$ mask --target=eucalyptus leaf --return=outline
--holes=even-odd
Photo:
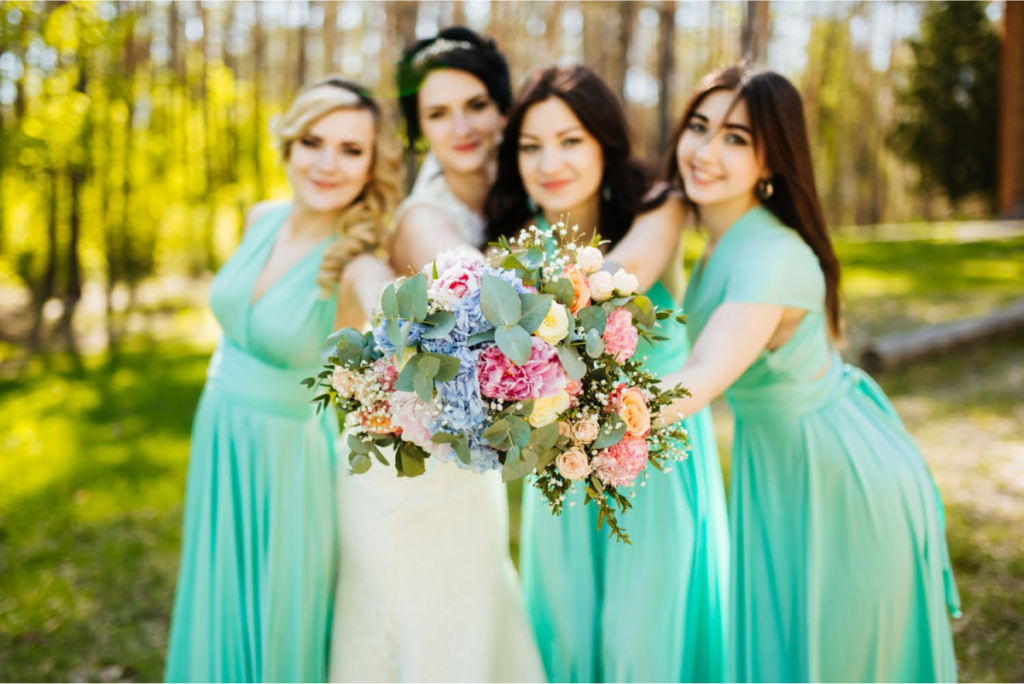
[[[632,313],[635,320],[645,327],[650,328],[654,327],[656,320],[656,311],[652,301],[646,295],[637,295],[630,303],[626,304],[626,308]]]
[[[332,334],[328,339],[329,349],[325,349],[323,353],[337,358],[340,365],[350,368],[355,368],[360,364],[366,342],[363,334],[352,328],[344,328]]]
[[[375,445],[371,446],[371,450],[373,454],[382,465],[386,466],[390,466],[389,462],[384,456],[380,449]]]
[[[557,447],[553,447],[546,450],[539,455],[538,461],[536,467],[537,471],[541,471],[555,461],[555,460],[563,451]]]
[[[483,275],[480,293],[480,305],[487,321],[496,327],[516,325],[522,316],[522,308],[518,293],[512,286],[497,277],[489,275]]]
[[[531,270],[517,258],[517,256],[509,254],[502,263],[502,268],[507,269],[521,271],[527,271]]]
[[[402,358],[407,341],[411,323],[403,322],[398,319],[389,319],[385,325],[385,332],[388,340],[395,349],[395,354],[397,358]]]
[[[399,455],[402,467],[403,474],[407,477],[416,477],[425,473],[425,460],[428,455],[423,449],[409,442],[405,442],[399,449]]]
[[[577,312],[577,318],[582,326],[588,330],[596,330],[599,335],[603,335],[605,331],[607,323],[607,315],[603,308],[599,306],[588,306]]]
[[[522,304],[522,315],[519,325],[529,333],[534,333],[544,320],[551,308],[551,305],[554,300],[553,295],[547,294],[522,293],[520,297]]]
[[[457,456],[462,463],[466,465],[470,465],[472,460],[471,454],[468,443],[468,438],[464,435],[459,435],[459,439],[451,444],[456,452]]]
[[[399,317],[407,320],[421,322],[425,320],[427,313],[428,301],[425,277],[421,272],[409,278],[402,284],[397,293],[398,313]]]
[[[446,382],[454,379],[458,374],[461,368],[461,361],[456,357],[440,354],[428,353],[421,356],[429,358],[436,358],[439,362],[440,366],[438,371],[434,378],[436,382]]]
[[[586,351],[588,356],[595,359],[601,356],[604,351],[605,344],[600,333],[596,329],[592,328],[587,332],[586,339]]]
[[[369,454],[371,450],[371,444],[365,442],[358,436],[354,434],[350,434],[347,438],[347,443],[350,450],[355,454]]]
[[[585,374],[587,369],[586,365],[580,358],[576,351],[567,346],[559,346],[557,349],[558,356],[567,375],[572,379],[577,380],[581,380]]]
[[[349,461],[352,474],[362,474],[368,471],[372,465],[372,461],[367,454],[359,453],[350,454]]]
[[[480,343],[493,342],[495,335],[495,330],[494,328],[470,336],[467,341],[467,346],[471,347]]]
[[[427,316],[425,322],[430,326],[421,335],[421,339],[440,339],[446,337],[454,328],[456,324],[456,320],[454,314],[448,311],[438,311]]]
[[[441,363],[439,359],[425,354],[423,359],[419,363],[418,368],[420,373],[432,379],[436,377],[441,367]]]
[[[559,437],[559,430],[557,422],[553,422],[540,428],[533,430],[529,437],[528,447],[532,450],[540,454],[555,446]]]
[[[618,415],[613,414],[601,425],[599,435],[596,441],[592,444],[592,449],[603,449],[619,443],[625,434],[626,426],[623,420]]]
[[[415,377],[418,373],[419,358],[423,354],[416,354],[408,359],[402,368],[395,382],[395,388],[400,391],[411,392],[415,391],[413,383]]]
[[[566,278],[560,278],[546,284],[543,289],[544,292],[554,295],[558,302],[568,307],[572,305],[574,292],[571,281]]]
[[[518,448],[514,447],[506,454],[506,460],[502,470],[502,478],[503,482],[509,482],[520,479],[531,473],[537,465],[538,459],[537,453],[531,450],[525,450],[520,453]],[[513,458],[513,450],[516,451]]]
[[[532,431],[528,421],[518,416],[510,416],[505,419],[509,424],[509,428],[511,435],[511,440],[514,445],[521,449],[525,448],[529,444]]]
[[[416,394],[423,402],[430,402],[433,395],[434,385],[434,379],[423,373],[417,373],[413,379],[413,387]]]
[[[449,444],[453,443],[461,438],[460,435],[444,432],[440,432],[431,436],[431,441],[436,444]]]
[[[535,270],[543,264],[545,254],[542,248],[535,245],[522,254],[520,259],[525,266],[530,270]]]
[[[510,434],[510,426],[507,419],[502,418],[497,420],[483,432],[483,436],[493,448],[504,451],[512,445]]]
[[[495,329],[495,342],[503,354],[518,366],[523,366],[529,361],[532,345],[531,337],[523,328],[517,325],[509,327],[502,326]]]
[[[396,290],[393,283],[387,286],[382,296],[381,303],[384,316],[388,318],[397,318],[399,314],[398,311],[398,303]]]

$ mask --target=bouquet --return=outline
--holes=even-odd
[[[421,272],[387,286],[369,332],[343,328],[328,339],[326,370],[304,382],[326,389],[315,400],[344,414],[352,473],[366,473],[375,460],[390,468],[389,452],[398,476],[413,477],[424,473],[430,457],[479,473],[500,469],[505,482],[530,476],[556,515],[578,486],[599,509],[598,529],[606,523],[617,540],[629,541],[616,516],[632,507],[624,492],[648,476],[647,464],[660,469],[666,461],[686,458],[687,436],[680,423],[653,428],[651,418],[665,405],[689,392],[680,387],[664,391],[635,355],[640,338],[658,344],[657,322],[672,317],[683,323],[686,318],[656,307],[638,289],[637,278],[620,269],[614,274],[604,270],[598,236],[581,245],[577,229],[559,223],[545,230],[532,226],[513,239],[495,243],[487,258],[470,249],[445,251]]]

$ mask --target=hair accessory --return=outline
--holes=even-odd
[[[770,179],[762,179],[757,183],[756,190],[760,199],[765,201],[771,198],[774,192],[774,188]]]
[[[466,41],[457,41],[444,38],[440,38],[425,47],[416,54],[412,61],[413,66],[417,68],[421,67],[426,61],[443,54],[457,49],[472,50],[476,46]]]

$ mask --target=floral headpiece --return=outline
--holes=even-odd
[[[439,55],[458,49],[472,50],[475,46],[467,41],[451,40],[444,38],[440,38],[435,41],[418,52],[413,60],[413,66],[417,68],[421,67],[427,61]]]

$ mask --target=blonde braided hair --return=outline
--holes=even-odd
[[[274,120],[273,129],[283,159],[288,160],[293,143],[306,134],[319,119],[334,111],[345,109],[369,111],[374,118],[375,130],[373,156],[366,186],[354,202],[340,212],[334,228],[339,237],[325,251],[317,278],[317,283],[325,295],[329,295],[338,283],[345,268],[355,257],[367,252],[379,252],[382,248],[389,223],[403,192],[403,169],[401,149],[378,105],[361,86],[337,77],[328,77],[312,84],[301,92],[284,115]]]

